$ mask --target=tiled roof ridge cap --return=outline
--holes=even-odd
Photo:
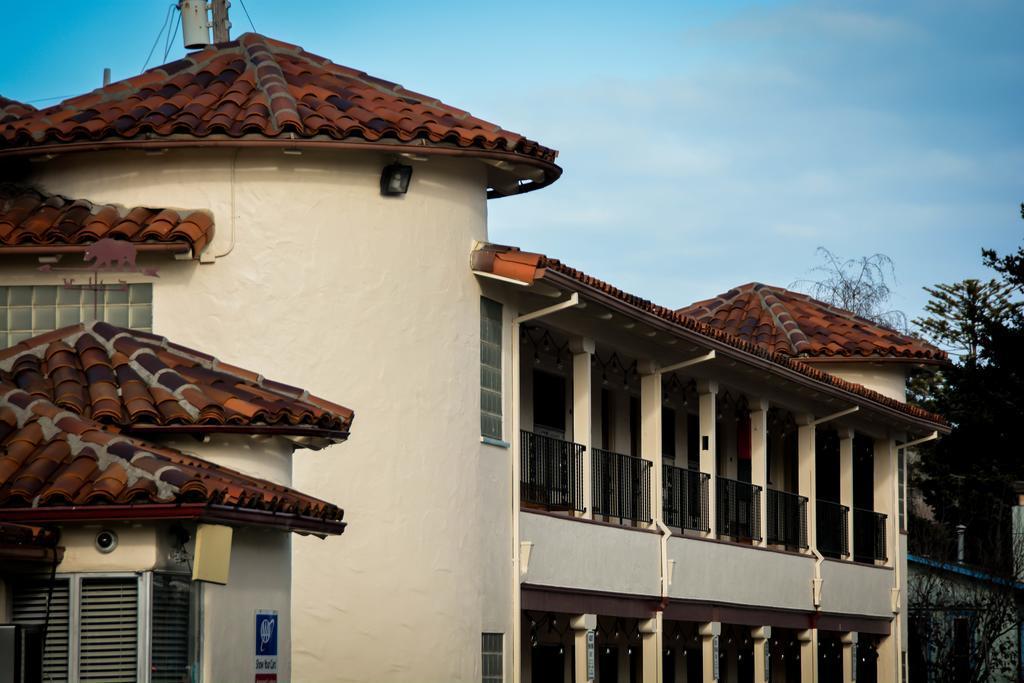
[[[297,131],[302,131],[302,121],[297,109],[297,103],[289,90],[288,83],[277,61],[274,49],[269,45],[266,37],[257,33],[244,33],[237,41],[244,47],[246,60],[254,71],[258,87],[266,96],[275,134],[279,134],[287,127],[292,127]]]
[[[771,315],[777,327],[783,331],[791,348],[793,355],[798,355],[809,350],[810,343],[803,331],[783,302],[777,297],[771,288],[757,283],[753,289],[760,301],[763,309]]]

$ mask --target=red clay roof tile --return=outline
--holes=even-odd
[[[945,418],[910,404],[895,400],[863,386],[817,369],[788,354],[775,351],[767,344],[761,344],[715,327],[697,318],[685,315],[624,291],[608,283],[541,254],[522,251],[515,247],[493,244],[482,244],[471,253],[471,266],[473,270],[501,276],[530,284],[545,277],[548,270],[590,288],[600,294],[623,302],[636,309],[640,313],[654,316],[686,330],[692,331],[752,355],[769,360],[782,367],[799,373],[816,381],[862,397],[886,407],[944,428],[948,425]],[[774,340],[777,332],[765,336]]]
[[[0,124],[5,124],[23,117],[37,111],[36,108],[28,104],[22,103],[0,95]]]
[[[206,211],[182,211],[163,208],[138,207],[127,209],[113,205],[95,205],[90,201],[45,194],[34,189],[0,183],[0,255],[32,246],[34,252],[63,251],[65,247],[80,247],[83,252],[92,243],[105,238],[128,240],[136,245],[180,245],[181,251],[190,250],[197,259],[214,237],[213,217]]]
[[[23,521],[35,518],[45,522],[48,506],[84,505],[67,513],[73,520],[77,514],[85,520],[94,506],[113,505],[138,506],[195,503],[286,514],[315,520],[315,533],[342,533],[344,512],[336,506],[281,485],[253,477],[173,449],[155,446],[118,433],[115,429],[69,413],[46,399],[33,397],[10,384],[0,380],[0,510]],[[273,516],[265,520],[275,524]]]
[[[123,145],[202,138],[209,142],[225,142],[251,135],[292,147],[304,140],[404,146],[414,146],[417,153],[428,154],[448,148],[508,159],[542,169],[545,185],[556,180],[562,171],[555,165],[556,151],[434,99],[308,53],[299,47],[248,32],[227,43],[213,45],[139,75],[37,111],[14,108],[8,120],[0,119],[0,153],[24,153],[56,145],[101,143]]]
[[[801,293],[759,283],[750,283],[730,290],[716,297],[695,303],[677,310],[679,314],[699,320],[713,327],[755,344],[772,353],[780,353],[809,361],[826,361],[841,358],[872,360],[897,360],[909,362],[941,363],[947,361],[947,354],[927,342],[901,333]],[[769,325],[759,334],[752,334],[749,325],[752,320],[765,320]]]
[[[36,397],[43,397],[64,409],[106,425],[114,425],[136,433],[178,427],[194,432],[220,431],[225,427],[279,434],[313,448],[345,440],[355,414],[347,408],[310,395],[304,390],[264,379],[260,375],[224,364],[207,354],[190,350],[156,335],[120,328],[101,322],[78,324],[31,338],[0,352],[0,379]]]

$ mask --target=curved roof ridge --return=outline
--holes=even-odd
[[[786,306],[776,295],[771,287],[758,283],[754,288],[761,301],[762,305],[788,340],[794,355],[798,355],[807,351],[810,347],[809,341]]]

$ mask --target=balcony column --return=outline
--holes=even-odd
[[[699,625],[698,630],[702,645],[702,683],[716,683],[719,679],[719,639],[721,631],[721,622],[706,622]]]
[[[853,449],[854,431],[849,428],[842,427],[838,429],[840,443],[839,454],[840,460],[839,464],[840,476],[840,504],[848,508],[847,531],[846,543],[850,554],[849,559],[854,559],[854,525],[853,498]]]
[[[594,631],[597,627],[597,616],[593,614],[583,614],[571,617],[570,624],[573,632],[574,652],[574,673],[573,683],[589,683],[595,679],[587,677],[587,641],[588,633]],[[595,675],[596,673],[596,651],[595,654]]]
[[[817,683],[817,647],[818,629],[808,629],[797,632],[797,639],[800,644],[800,683]],[[888,680],[879,678],[879,680]]]
[[[661,642],[662,638],[662,615],[659,611],[653,618],[639,621],[639,629],[642,640],[642,683],[660,683],[662,676]]]
[[[640,399],[641,427],[640,453],[642,458],[652,463],[650,482],[651,490],[649,498],[652,520],[663,520],[662,461],[663,457],[662,432],[662,413],[663,403],[661,374],[656,363],[652,361],[639,361],[638,370],[641,376],[641,395]]]
[[[754,683],[768,683],[771,679],[769,656],[770,648],[771,626],[763,626],[751,628],[751,636],[753,640],[754,650]]]
[[[898,555],[898,536],[895,526],[898,521],[897,510],[897,455],[894,440],[887,438],[875,439],[873,456],[874,470],[874,510],[879,513],[885,514],[886,546],[887,566],[892,566]]]
[[[805,414],[799,414],[794,416],[798,429],[798,494],[807,499],[807,521],[808,549],[817,549],[817,502],[814,484],[816,462],[815,447],[815,428],[813,415]]]
[[[750,418],[751,422],[751,479],[753,484],[760,487],[761,492],[759,505],[760,529],[761,541],[757,544],[763,547],[767,545],[768,480],[767,445],[767,415],[769,404],[767,400],[761,399],[752,402]]]
[[[569,346],[573,356],[573,441],[584,446],[582,469],[583,485],[583,512],[581,516],[588,519],[593,518],[592,443],[592,357],[596,347],[594,340],[582,337],[570,338]]]
[[[709,537],[713,538],[717,537],[718,527],[716,512],[717,485],[716,412],[716,397],[718,389],[717,381],[702,380],[698,383],[699,405],[699,438],[700,470],[710,475],[708,483],[708,495]]]
[[[842,674],[843,678],[842,683],[854,683],[856,679],[856,673],[855,669],[856,665],[858,633],[854,632],[846,632],[841,635],[842,655]]]

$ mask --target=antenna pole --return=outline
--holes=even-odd
[[[228,18],[228,9],[230,5],[229,0],[212,0],[213,32],[214,43],[219,43],[228,42],[230,39],[230,31],[231,24]]]

